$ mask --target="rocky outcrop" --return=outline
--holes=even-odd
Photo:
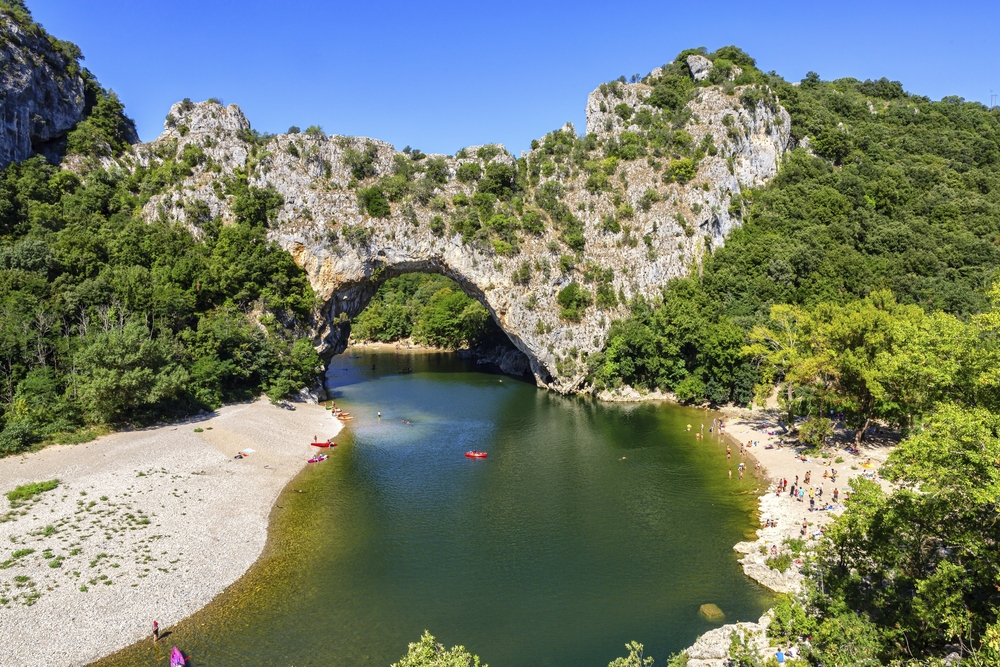
[[[756,624],[747,622],[725,625],[710,631],[700,636],[692,646],[686,650],[688,658],[687,667],[729,667],[729,656],[733,635],[737,635],[737,640],[744,640],[761,655],[765,655],[768,651],[768,643],[766,633],[771,618],[769,614],[764,614]]]
[[[84,81],[72,52],[64,51],[75,47],[61,43],[66,49],[59,50],[40,27],[28,18],[17,19],[5,12],[0,12],[0,168],[38,153],[52,156],[58,152],[59,144],[70,130],[84,117],[85,101]]]
[[[143,215],[185,221],[198,235],[202,219],[216,215],[226,222],[234,216],[224,183],[242,173],[253,187],[274,189],[283,199],[269,233],[304,268],[323,303],[316,316],[315,345],[327,357],[345,348],[352,319],[364,309],[382,281],[400,274],[417,271],[441,273],[457,281],[468,294],[481,301],[527,361],[538,384],[563,392],[578,390],[586,374],[586,356],[602,349],[611,320],[626,313],[624,304],[637,295],[655,299],[666,280],[686,274],[740,222],[739,195],[743,188],[761,186],[775,174],[789,138],[789,115],[777,104],[746,107],[739,88],[701,87],[691,105],[691,119],[683,129],[692,143],[709,148],[686,183],[664,183],[663,170],[670,157],[607,158],[604,147],[642,129],[634,121],[640,114],[655,118],[661,111],[646,104],[652,89],[645,83],[604,85],[587,98],[587,141],[580,140],[571,124],[548,136],[518,161],[500,146],[470,147],[451,157],[398,152],[386,142],[358,137],[328,136],[318,133],[256,137],[239,108],[214,102],[176,103],[169,111],[163,134],[153,142],[137,146],[118,162],[125,167],[150,166],[197,148],[205,157],[179,185],[148,200]],[[493,169],[517,163],[521,174],[533,173],[515,199],[496,208],[523,225],[514,247],[464,237],[454,223],[475,205],[476,181],[457,178],[460,169]],[[411,193],[396,199],[376,218],[359,207],[359,191],[377,185],[400,169],[397,163],[439,166],[433,180],[426,168],[412,176]],[[539,193],[548,188],[582,228],[583,251],[569,249],[559,222],[543,213],[543,224],[529,233],[519,217],[539,208]],[[582,310],[578,322],[567,319],[556,297],[573,282],[595,295],[599,283],[609,297]],[[587,178],[597,164],[609,172],[604,186],[593,188]],[[563,154],[547,146],[567,147]]]
[[[686,62],[695,81],[702,81],[708,78],[711,69],[713,65],[711,60],[701,55],[694,54],[686,57]]]

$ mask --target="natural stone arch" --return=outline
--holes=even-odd
[[[537,194],[552,182],[564,211],[571,212],[580,232],[573,251],[554,215],[538,231],[519,233],[515,247],[499,247],[482,238],[466,238],[452,223],[463,199],[468,202],[478,186],[458,177],[460,168],[475,162],[484,173],[492,165],[513,165],[516,159],[500,146],[470,147],[452,156],[404,153],[379,140],[318,134],[253,135],[239,107],[211,102],[174,104],[161,137],[106,165],[110,168],[151,165],[194,144],[208,158],[176,187],[149,200],[143,211],[148,220],[163,217],[185,221],[199,234],[197,221],[187,221],[189,205],[196,200],[225,222],[234,216],[222,181],[245,174],[250,186],[274,189],[284,199],[269,229],[269,237],[291,252],[324,304],[315,314],[314,344],[327,359],[346,345],[346,321],[361,311],[383,278],[398,272],[426,270],[453,277],[468,294],[482,302],[514,345],[528,356],[537,383],[560,392],[575,392],[585,381],[587,356],[602,350],[612,319],[628,316],[627,303],[634,298],[657,299],[665,282],[695,270],[704,255],[723,245],[729,232],[741,223],[742,189],[763,187],[774,174],[790,139],[790,117],[771,94],[751,105],[740,98],[745,87],[702,86],[688,106],[691,120],[684,128],[694,145],[709,147],[685,183],[665,182],[653,158],[620,159],[599,188],[589,184],[587,171],[567,164],[539,171],[520,193],[525,206],[542,207]],[[621,104],[647,116],[661,112],[646,103],[653,89],[643,83],[599,87],[587,97],[587,127],[594,160],[604,159],[604,147],[641,132],[630,114],[618,114]],[[381,208],[377,218],[359,204],[358,193],[393,175],[395,161],[422,158],[439,165],[434,180],[422,171],[413,182],[416,191]],[[584,310],[577,321],[563,319],[556,295],[574,281],[585,285],[588,276],[600,275],[607,299]],[[544,140],[520,158],[524,173],[547,158]],[[580,142],[572,125],[549,135]],[[352,166],[352,156],[364,152],[369,161],[361,173]],[[559,259],[573,253],[576,268],[561,270]],[[621,227],[604,223],[610,217],[621,216]]]
[[[517,336],[516,332],[508,331],[501,316],[494,311],[486,294],[465,275],[449,266],[437,257],[426,260],[401,262],[393,264],[376,262],[372,272],[359,280],[343,282],[326,300],[320,311],[321,325],[318,329],[318,335],[322,340],[323,357],[325,361],[344,351],[349,343],[351,324],[357,316],[365,310],[381,285],[388,280],[409,273],[425,273],[442,275],[454,281],[466,295],[475,299],[485,306],[494,322],[506,336],[512,346],[527,357],[531,372],[538,382],[545,384],[552,383],[552,378],[548,371],[531,356],[530,348]]]

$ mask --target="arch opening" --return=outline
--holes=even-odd
[[[361,280],[342,282],[327,300],[322,310],[325,321],[320,329],[322,359],[328,364],[333,357],[342,353],[353,342],[358,342],[357,333],[365,333],[368,324],[362,316],[374,302],[378,308],[387,301],[386,290],[401,291],[412,290],[414,286],[402,284],[401,278],[418,274],[442,277],[436,281],[414,281],[425,292],[418,296],[411,308],[423,306],[432,312],[410,313],[418,318],[453,318],[457,316],[454,306],[462,302],[455,298],[445,305],[443,298],[434,299],[436,292],[445,289],[465,295],[467,304],[476,303],[485,311],[486,319],[479,331],[466,338],[450,336],[431,323],[411,321],[412,328],[406,333],[432,345],[453,349],[467,354],[479,364],[491,364],[506,374],[543,384],[552,379],[544,366],[537,362],[522,341],[505,328],[502,316],[491,307],[484,293],[471,281],[437,261],[379,265]],[[462,323],[453,323],[460,328]]]

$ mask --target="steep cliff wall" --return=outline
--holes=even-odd
[[[789,116],[773,97],[756,101],[743,94],[746,87],[699,86],[681,121],[666,122],[662,111],[648,103],[653,88],[645,83],[616,84],[593,91],[587,101],[588,135],[581,139],[570,125],[533,143],[532,150],[517,160],[499,146],[471,147],[449,157],[398,151],[385,142],[357,137],[326,136],[319,132],[262,137],[253,134],[239,107],[212,102],[174,104],[159,139],[136,147],[119,162],[129,168],[197,154],[192,174],[174,188],[149,200],[144,215],[184,220],[197,232],[208,217],[232,220],[230,180],[245,175],[251,186],[274,190],[284,199],[269,232],[306,271],[323,304],[317,316],[315,344],[327,355],[341,351],[347,343],[350,319],[360,313],[383,280],[408,271],[440,272],[456,280],[467,292],[484,303],[514,344],[529,357],[537,382],[559,391],[575,391],[584,379],[586,355],[601,349],[611,320],[625,313],[625,304],[635,296],[656,297],[665,280],[686,274],[739,223],[741,190],[762,185],[774,175],[789,138]],[[590,294],[590,304],[559,302],[559,294],[574,282]],[[656,128],[669,135],[673,149],[662,151],[644,138]]]
[[[52,153],[56,144],[84,117],[85,101],[84,81],[72,52],[68,52],[56,46],[74,47],[52,39],[26,16],[20,20],[0,11],[0,167],[25,159],[36,153]]]

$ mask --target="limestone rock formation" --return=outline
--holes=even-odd
[[[456,280],[468,294],[482,301],[516,347],[526,355],[537,383],[565,393],[579,389],[586,374],[586,356],[602,349],[611,320],[626,313],[625,304],[636,295],[654,299],[667,279],[685,275],[739,223],[741,190],[764,185],[775,174],[789,139],[789,115],[778,103],[749,105],[740,99],[742,88],[699,87],[681,138],[701,151],[694,173],[680,184],[662,178],[670,155],[639,154],[623,159],[607,156],[604,147],[634,140],[644,119],[656,119],[662,111],[646,103],[653,88],[643,83],[601,85],[587,100],[587,137],[579,138],[571,124],[545,137],[518,161],[499,145],[469,147],[450,157],[397,151],[388,143],[360,137],[327,136],[319,132],[256,136],[238,107],[215,102],[177,103],[171,108],[163,134],[153,142],[136,146],[117,163],[130,169],[197,154],[201,156],[181,184],[149,200],[143,215],[185,221],[197,235],[206,218],[234,219],[226,183],[243,174],[252,187],[273,189],[283,200],[269,233],[306,271],[323,304],[315,319],[315,345],[326,356],[340,352],[347,344],[351,319],[362,311],[383,280],[409,271],[439,272]],[[590,305],[571,312],[558,302],[560,292],[574,283],[591,293]],[[503,188],[515,189],[515,196],[494,197]],[[566,230],[576,224],[576,239]]]
[[[694,54],[687,57],[686,61],[694,79],[700,81],[707,79],[713,65],[711,60],[701,55]]]
[[[707,632],[699,637],[693,646],[686,650],[688,657],[687,667],[728,667],[731,642],[734,634],[743,639],[763,657],[769,652],[766,630],[772,618],[766,613],[757,623],[744,623],[728,624]]]
[[[74,58],[55,48],[43,31],[29,21],[18,21],[5,13],[0,13],[0,124],[0,167],[25,159],[36,153],[50,154],[55,151],[56,145],[84,116],[85,99],[84,82]]]

